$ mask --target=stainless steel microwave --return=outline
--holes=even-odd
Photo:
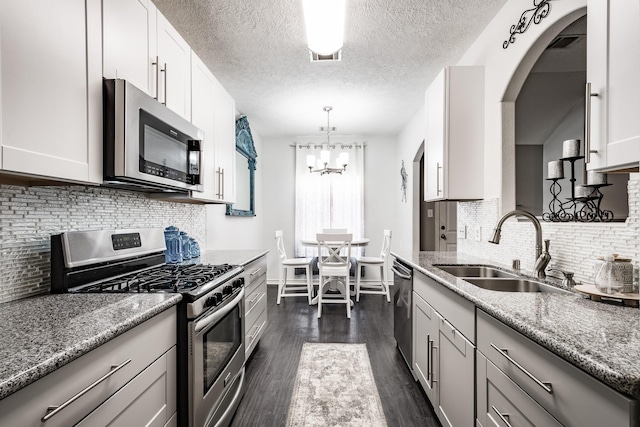
[[[202,191],[201,176],[201,144],[204,136],[201,130],[127,81],[120,79],[104,80],[104,185],[134,190],[155,192],[160,191],[175,192]]]

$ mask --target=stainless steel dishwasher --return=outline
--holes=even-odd
[[[412,275],[413,269],[409,266],[395,259],[393,263],[392,270],[394,274],[394,335],[397,346],[412,373],[412,306]]]

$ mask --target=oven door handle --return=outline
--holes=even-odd
[[[243,287],[236,297],[223,307],[215,311],[209,315],[195,322],[194,327],[195,332],[197,333],[207,328],[211,325],[216,323],[220,320],[233,309],[236,305],[240,303],[244,297],[244,289]]]

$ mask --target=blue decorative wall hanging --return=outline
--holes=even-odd
[[[249,210],[238,209],[234,209],[232,204],[226,204],[226,215],[235,216],[244,216],[246,217],[255,216],[255,174],[257,153],[255,149],[254,143],[249,124],[246,116],[242,116],[236,120],[236,151],[247,159],[247,167],[249,175]],[[244,169],[242,164],[237,164],[236,167],[237,174]]]

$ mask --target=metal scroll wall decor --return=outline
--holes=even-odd
[[[532,22],[535,24],[539,24],[543,18],[547,17],[550,11],[550,5],[549,0],[533,0],[533,8],[525,10],[521,15],[517,23],[511,26],[509,39],[503,42],[503,49],[507,49],[509,45],[515,42],[515,34],[523,34],[530,26]]]
[[[568,153],[563,150],[563,157],[556,161],[549,162],[547,180],[551,182],[550,191],[552,198],[548,205],[549,211],[542,214],[543,221],[552,222],[611,222],[614,218],[613,211],[601,209],[603,196],[600,190],[603,187],[609,186],[606,174],[593,171],[588,171],[586,175],[586,184],[576,186],[575,169],[576,161],[585,157],[579,155],[579,148],[577,153]],[[569,178],[571,193],[571,197],[564,201],[559,198],[562,188],[559,181],[564,179],[564,162],[569,162],[571,174]],[[579,147],[579,140],[569,140],[564,142],[577,142]]]

